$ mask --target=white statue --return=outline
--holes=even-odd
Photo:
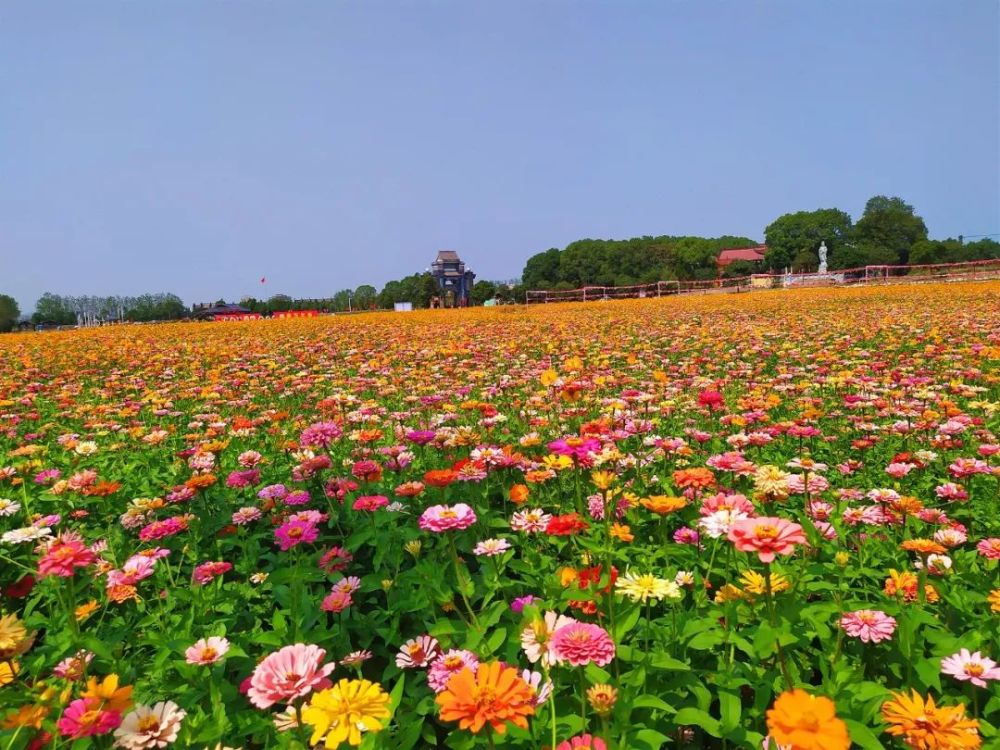
[[[824,240],[818,249],[819,259],[819,265],[818,272],[824,275],[827,271],[827,256],[828,250]]]

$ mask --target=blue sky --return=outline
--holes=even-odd
[[[368,281],[376,285],[425,268],[439,248],[456,249],[481,278],[515,278],[530,254],[583,237],[622,238],[647,234],[743,234],[759,240],[767,223],[784,212],[833,206],[858,217],[868,196],[880,193],[902,195],[924,216],[933,237],[1000,232],[1000,8],[995,0],[868,2],[629,2],[384,2],[149,0],[141,2],[6,0],[0,6],[0,292],[13,293],[27,311],[42,292],[106,294],[172,290],[188,302],[283,292],[298,296],[324,296]]]

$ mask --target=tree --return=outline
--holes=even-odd
[[[494,298],[497,288],[493,282],[482,280],[475,282],[470,292],[470,303],[475,306],[481,306],[486,300]]]
[[[546,251],[532,256],[526,263],[522,276],[524,284],[530,289],[542,289],[550,287],[561,280],[559,275],[560,259],[560,250],[556,248],[551,248]]]
[[[267,301],[267,310],[271,312],[284,312],[292,309],[293,301],[289,295],[283,294],[277,294],[270,297]]]
[[[906,203],[899,197],[888,197],[879,195],[871,198],[867,203],[863,214],[855,226],[855,240],[861,250],[878,249],[890,250],[894,263],[905,264],[909,263],[909,253],[914,244],[927,238],[927,228],[922,218],[915,214],[913,206]]]
[[[354,291],[353,300],[355,309],[368,309],[372,307],[376,301],[377,291],[373,286],[365,284],[360,286]]]
[[[818,254],[809,249],[802,249],[792,258],[791,268],[794,273],[806,273],[815,272],[818,267]]]
[[[817,251],[822,242],[826,242],[832,266],[839,250],[849,244],[852,234],[852,220],[848,214],[838,209],[830,208],[811,211],[801,211],[782,215],[765,228],[765,243],[768,249],[764,261],[764,266],[773,272],[780,271],[793,264],[796,257],[803,251]]]
[[[58,295],[46,292],[38,300],[35,307],[35,311],[32,316],[32,322],[36,324],[67,325],[74,325],[77,321],[76,315],[67,303],[66,299]]]
[[[20,309],[15,299],[11,296],[4,294],[0,296],[0,332],[10,332],[16,325],[20,315]]]
[[[721,276],[725,278],[736,278],[748,276],[759,271],[758,264],[751,261],[743,260],[737,260],[726,265],[722,271]]]

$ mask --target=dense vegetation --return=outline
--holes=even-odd
[[[829,250],[828,265],[832,270],[870,265],[925,264],[1000,258],[1000,243],[986,238],[967,244],[960,239],[929,241],[926,225],[911,205],[897,197],[875,196],[867,202],[863,215],[855,224],[849,214],[837,208],[827,208],[783,214],[764,229],[764,243],[769,248],[763,263],[753,264],[740,260],[726,267],[724,275],[742,275],[756,271],[814,271],[818,266],[818,248],[823,241]],[[587,285],[624,285],[670,279],[685,280],[714,278],[718,273],[716,262],[720,249],[755,246],[759,243],[747,237],[725,236],[717,238],[662,236],[648,236],[624,240],[583,239],[571,243],[562,250],[554,247],[529,258],[523,272],[523,283],[527,289],[567,289]]]

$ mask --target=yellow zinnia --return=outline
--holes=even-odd
[[[743,585],[745,591],[750,594],[757,595],[764,595],[766,592],[766,582],[764,576],[752,570],[747,570],[742,575],[740,581]],[[771,578],[772,593],[778,593],[789,589],[790,585],[786,577],[776,573],[772,573]]]
[[[639,575],[628,572],[616,581],[615,588],[634,602],[645,602],[650,599],[661,600],[666,599],[679,600],[684,594],[675,582],[659,578],[647,573]]]
[[[345,741],[354,746],[361,745],[363,731],[377,732],[383,728],[382,720],[389,718],[390,714],[388,707],[390,697],[379,684],[364,680],[342,679],[332,687],[315,693],[309,703],[302,711],[302,721],[314,728],[309,744],[316,745],[325,739],[325,747],[332,750]]]
[[[27,630],[18,618],[16,614],[11,614],[0,617],[0,652],[2,652],[15,649],[27,636]]]

